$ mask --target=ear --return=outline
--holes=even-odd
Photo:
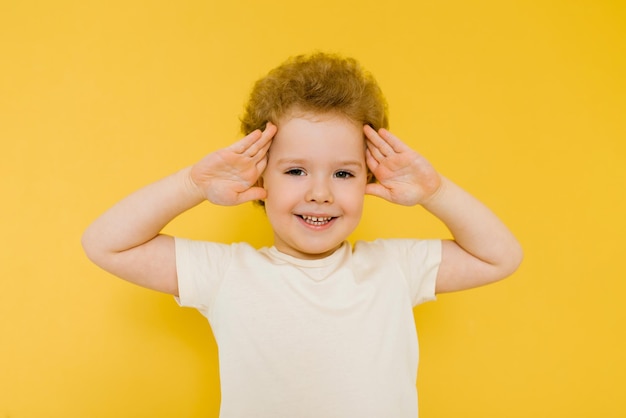
[[[264,188],[264,182],[263,175],[261,175],[257,180],[254,185],[254,187],[259,187]]]
[[[372,183],[376,183],[377,181],[377,180],[373,173],[368,168],[367,175],[367,184]]]
[[[257,180],[253,186],[254,187],[259,187],[264,188],[264,180],[262,174]],[[264,200],[255,200],[254,203],[264,208],[265,204]]]

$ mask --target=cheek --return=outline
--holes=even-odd
[[[281,195],[283,190],[286,188],[285,182],[280,179],[280,177],[274,176],[269,176],[264,179],[264,187],[267,191],[269,196],[270,193],[275,197]]]
[[[345,205],[351,208],[351,210],[357,211],[361,211],[363,209],[365,196],[365,182],[355,187],[351,187],[349,190],[345,190],[341,195],[343,199]]]
[[[259,179],[259,182],[262,187],[265,188],[269,195],[269,191],[274,189],[277,181],[276,176],[270,173],[265,172]]]
[[[284,208],[292,204],[293,200],[297,197],[298,189],[294,189],[293,185],[290,184],[289,179],[283,177],[270,175],[263,178],[263,186],[265,189],[267,194],[265,200],[266,211],[269,208],[277,208],[275,209]]]

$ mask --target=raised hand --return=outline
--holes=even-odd
[[[262,187],[256,186],[257,181],[265,168],[267,161],[267,154],[271,141],[277,130],[275,125],[268,123],[264,131],[256,130],[230,146],[214,152],[208,155],[191,168],[190,177],[193,184],[204,198],[215,204],[228,206],[235,205],[254,200],[263,199],[266,193]]]
[[[413,150],[388,131],[382,128],[378,132],[366,124],[363,129],[367,139],[366,162],[378,182],[367,184],[366,193],[377,196],[397,204],[409,206],[426,203],[431,197],[435,195],[441,186],[442,181],[440,175],[425,158]]]

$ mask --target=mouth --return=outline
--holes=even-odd
[[[310,225],[315,226],[322,226],[327,224],[332,221],[334,217],[325,216],[327,217],[320,217],[305,215],[298,215],[304,222]]]

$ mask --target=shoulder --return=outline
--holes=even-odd
[[[183,238],[176,238],[175,242],[176,258],[177,266],[179,270],[185,266],[192,266],[196,269],[203,269],[210,266],[213,270],[217,269],[223,271],[229,268],[232,263],[248,259],[261,257],[260,252],[248,243],[235,243],[227,244],[215,242],[189,239]]]
[[[246,243],[236,243],[228,244],[182,238],[175,238],[176,267],[179,291],[179,303],[184,306],[197,307],[206,316],[223,282],[229,278],[241,276],[247,277],[255,271],[254,266],[259,266],[259,259],[263,257],[254,247]]]
[[[417,256],[440,260],[442,247],[441,240],[437,239],[378,239],[373,241],[358,241],[354,244],[353,253],[355,257],[369,259],[379,259],[384,257],[386,259],[402,259],[406,258],[413,259]]]
[[[400,271],[407,277],[419,277],[430,276],[438,271],[442,258],[442,241],[437,239],[430,240],[408,239],[380,239],[370,242],[355,242],[353,259],[354,265],[377,270],[380,269]]]
[[[396,239],[380,239],[370,242],[357,242],[354,247],[355,259],[354,266],[365,274],[375,275],[379,276],[387,283],[394,281],[403,283],[408,292],[412,306],[434,299],[436,279],[442,256],[442,240]]]
[[[209,256],[217,254],[222,255],[255,253],[259,251],[249,244],[244,242],[227,244],[223,243],[176,237],[175,242],[176,250],[181,253],[186,252],[201,253]]]

